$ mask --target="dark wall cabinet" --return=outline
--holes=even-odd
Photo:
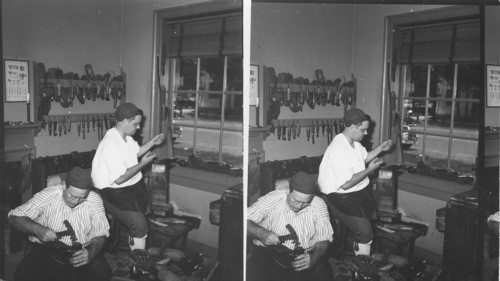
[[[232,281],[243,280],[243,222],[243,202],[242,183],[230,188],[223,193],[220,211],[219,247],[218,248],[219,272],[218,280]]]

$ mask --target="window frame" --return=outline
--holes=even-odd
[[[174,81],[169,84],[169,89],[166,91],[171,93],[172,95],[184,93],[189,94],[195,94],[195,118],[192,126],[183,124],[184,127],[193,127],[193,154],[196,155],[197,147],[197,140],[198,128],[212,130],[217,130],[219,133],[219,142],[218,161],[223,163],[223,158],[224,132],[227,131],[239,132],[243,133],[243,119],[242,122],[242,127],[239,129],[233,129],[225,126],[225,116],[227,96],[230,95],[243,95],[243,91],[227,91],[227,72],[229,56],[223,56],[224,60],[223,81],[223,86],[222,90],[212,90],[208,91],[199,89],[200,82],[201,62],[202,57],[197,57],[197,73],[196,90],[175,90],[175,80],[172,75],[175,75],[175,71],[171,71],[171,77],[170,81]],[[221,101],[220,125],[218,129],[212,126],[204,126],[198,124],[200,107],[199,108],[200,101],[200,97],[202,94],[211,95],[221,95]],[[170,66],[169,68],[176,67],[179,60],[178,58],[166,59]],[[173,123],[175,123],[173,116],[175,109],[171,111]],[[243,155],[243,149],[242,151],[242,157]]]
[[[154,11],[153,20],[153,29],[152,74],[151,86],[152,84],[151,115],[150,130],[154,136],[161,132],[163,123],[160,117],[161,109],[161,98],[159,84],[167,86],[171,84],[172,74],[165,71],[165,75],[157,74],[158,65],[162,63],[161,58],[162,48],[162,44],[165,38],[162,30],[168,26],[168,22],[191,18],[210,16],[221,14],[242,13],[243,5],[242,1],[232,1],[216,2],[218,1],[181,6]],[[173,153],[173,146],[171,152],[167,147],[166,152],[159,151],[157,155],[159,159],[172,157],[169,153]],[[173,126],[173,117],[174,109],[173,98],[170,98],[169,101],[171,126]],[[165,70],[168,66],[168,62],[165,62]],[[166,89],[171,92],[172,89]],[[223,124],[221,121],[221,130]]]
[[[397,64],[395,63],[393,51],[394,47],[397,42],[394,41],[396,37],[394,34],[399,26],[424,23],[430,23],[443,21],[443,19],[451,20],[469,18],[478,18],[480,22],[481,30],[485,29],[481,24],[483,15],[479,6],[452,6],[429,10],[425,10],[417,12],[390,16],[385,17],[384,44],[384,63],[383,67],[382,84],[382,91],[380,121],[381,124],[379,138],[380,144],[390,133],[390,102],[387,93],[395,89],[399,89],[402,82],[397,79],[402,78],[396,76],[394,82],[389,75],[394,75],[400,71]],[[484,120],[484,113],[480,110],[478,117],[478,151],[475,159],[480,159],[482,152],[481,150],[482,146],[481,140],[484,139],[484,132],[483,128]],[[484,65],[484,39],[482,35],[480,38],[480,56],[479,65]],[[480,94],[479,101],[479,107],[484,109],[484,97]],[[479,82],[480,93],[484,92],[483,83]],[[400,101],[402,95],[398,95],[398,101]],[[403,104],[401,101],[400,105],[402,108]],[[390,86],[395,84],[394,88]]]
[[[442,97],[430,97],[430,78],[433,65],[441,65],[438,63],[419,64],[423,66],[427,65],[427,84],[425,97],[406,97],[404,91],[407,72],[406,69],[410,66],[407,64],[400,64],[400,76],[402,81],[399,85],[400,92],[399,99],[400,108],[399,109],[402,113],[400,117],[400,124],[403,124],[406,116],[404,110],[404,101],[414,101],[416,100],[425,101],[424,126],[423,131],[417,130],[412,130],[411,132],[423,135],[422,154],[422,161],[426,159],[427,136],[434,136],[448,139],[448,143],[447,164],[446,169],[451,170],[451,166],[453,146],[453,140],[469,140],[479,142],[479,123],[477,137],[469,137],[454,135],[455,121],[457,116],[455,108],[457,102],[468,102],[480,104],[480,99],[457,98],[457,84],[458,68],[463,62],[453,64],[454,73],[453,76],[453,83],[452,98]],[[441,102],[439,101],[451,102],[450,124],[448,133],[434,133],[428,131],[428,119],[431,115],[429,112],[429,104],[432,102]],[[411,131],[404,129],[403,125],[402,125],[401,132],[409,132]],[[482,83],[480,80],[478,86]],[[479,62],[476,62],[479,66]]]

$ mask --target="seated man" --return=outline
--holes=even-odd
[[[299,172],[290,179],[289,190],[275,190],[262,197],[248,209],[247,228],[247,234],[253,239],[255,246],[252,255],[247,262],[247,280],[333,280],[333,273],[327,261],[329,255],[324,255],[332,240],[333,231],[329,218],[327,207],[322,199],[314,195],[316,188],[316,181],[304,172]],[[290,225],[296,234],[299,242],[294,244],[293,240],[280,241],[281,236],[290,234]],[[292,252],[289,264],[281,258],[283,253],[287,254]],[[305,250],[303,252],[295,251],[297,244]],[[281,244],[286,251],[274,250]]]
[[[111,271],[101,251],[109,234],[109,226],[101,199],[97,193],[91,191],[92,185],[90,173],[77,166],[67,174],[65,185],[50,186],[35,194],[31,200],[9,212],[8,217],[10,224],[18,230],[29,234],[30,250],[18,265],[14,274],[15,281],[26,280],[48,281],[63,280],[111,280]]]

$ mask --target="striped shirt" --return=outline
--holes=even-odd
[[[306,251],[311,250],[315,243],[322,241],[327,241],[332,242],[333,238],[333,230],[330,223],[328,211],[325,203],[321,198],[314,196],[309,206],[308,206],[296,213],[289,208],[287,201],[287,196],[290,192],[288,188],[287,190],[276,190],[269,193],[262,197],[256,202],[248,208],[248,219],[254,222],[262,227],[275,233],[280,236],[290,234],[285,225],[290,224],[298,234],[300,244]],[[292,250],[295,245],[289,239],[282,244]],[[254,244],[261,246],[266,246],[258,239],[254,239]]]
[[[67,187],[64,184],[48,187],[35,194],[29,201],[9,212],[8,216],[27,217],[40,224],[50,228],[57,232],[66,230],[63,220],[68,220],[75,232],[77,241],[85,245],[91,240],[96,237],[103,236],[109,237],[109,224],[105,212],[102,200],[98,194],[92,191],[89,194],[86,200],[72,209],[66,203],[63,198],[63,190]],[[72,244],[69,236],[64,236],[59,240],[68,245]],[[42,243],[37,237],[30,235],[28,240],[38,243]]]

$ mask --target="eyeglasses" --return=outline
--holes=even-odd
[[[87,200],[87,196],[83,197],[76,196],[70,193],[69,189],[67,193],[68,194],[68,198],[73,201],[82,202],[86,200]]]
[[[306,202],[300,201],[294,198],[293,194],[290,196],[294,204],[300,205],[301,208],[306,208],[304,207],[310,206],[310,202]]]

